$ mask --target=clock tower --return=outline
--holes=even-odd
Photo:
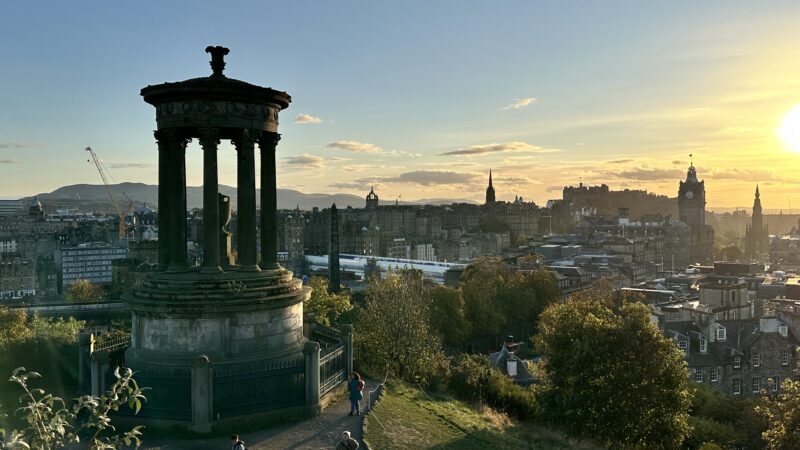
[[[704,181],[699,181],[697,177],[696,170],[692,163],[688,169],[687,176],[685,181],[680,181],[678,196],[678,201],[679,219],[691,228],[695,232],[701,230],[705,227],[705,207],[706,203]]]

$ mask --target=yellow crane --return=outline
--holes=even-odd
[[[126,239],[127,235],[127,227],[125,221],[126,217],[133,210],[133,203],[124,192],[123,194],[129,202],[127,209],[123,212],[113,195],[103,165],[94,152],[89,146],[84,149],[90,154],[92,159],[86,161],[94,162],[100,175],[105,187],[111,203],[114,208],[119,219],[119,237],[120,241]]]

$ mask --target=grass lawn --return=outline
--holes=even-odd
[[[566,438],[557,433],[528,424],[515,422],[506,415],[487,408],[476,409],[451,398],[431,395],[431,399],[422,391],[397,383],[387,383],[385,392],[372,414],[366,418],[366,428],[365,441],[374,449],[454,449],[463,450],[496,449],[559,449],[598,450],[595,446]]]

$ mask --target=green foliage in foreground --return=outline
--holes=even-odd
[[[645,304],[624,302],[620,307],[609,306],[609,302],[589,298],[573,300],[547,307],[539,319],[539,333],[535,338],[537,349],[546,356],[545,368],[548,384],[547,390],[542,399],[550,419],[561,426],[572,436],[584,436],[616,448],[643,449],[675,449],[680,447],[689,432],[688,414],[691,401],[686,366],[681,351],[651,323],[648,308]]]
[[[781,392],[773,397],[763,393],[755,412],[767,421],[768,426],[762,435],[768,450],[793,450],[800,449],[800,382],[786,380],[781,385]]]
[[[35,344],[45,342],[52,345],[72,344],[77,341],[77,336],[84,323],[73,318],[61,319],[45,318],[35,315],[29,318],[24,310],[12,309],[5,307],[0,307],[0,350],[9,351],[15,347],[24,344]]]
[[[321,277],[313,276],[309,280],[308,284],[312,289],[312,293],[310,299],[305,303],[304,308],[306,312],[314,313],[316,318],[317,323],[326,326],[331,326],[337,323],[340,317],[349,311],[353,308],[349,293],[332,293],[328,292],[329,283],[327,279]]]
[[[36,372],[28,372],[23,368],[18,368],[13,372],[9,381],[19,386],[23,393],[19,400],[21,406],[14,413],[23,418],[27,425],[23,429],[7,431],[0,427],[0,450],[38,449],[42,450],[53,450],[66,448],[70,445],[83,442],[89,450],[115,450],[123,445],[140,447],[141,426],[137,426],[119,436],[111,422],[110,413],[126,406],[138,413],[145,398],[143,391],[132,377],[132,372],[127,368],[123,374],[115,370],[116,381],[109,391],[100,397],[84,396],[74,399],[68,404],[60,398],[47,393],[43,389],[29,387],[29,380],[42,377]]]
[[[450,397],[420,391],[403,384],[389,382],[383,395],[371,414],[365,420],[365,440],[373,449],[433,449],[482,450],[486,449],[597,450],[595,446],[566,438],[558,433],[523,422],[516,422],[504,414],[489,408],[481,407],[474,408]]]

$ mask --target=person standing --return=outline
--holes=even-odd
[[[336,447],[336,450],[355,450],[359,448],[359,444],[356,440],[352,438],[349,431],[344,431],[342,434],[342,438]]]
[[[246,450],[246,448],[244,442],[240,440],[238,435],[234,433],[231,437],[232,446],[232,450]]]
[[[357,372],[353,372],[353,376],[349,383],[348,382],[349,399],[351,403],[351,409],[348,415],[350,416],[360,414],[360,407],[359,403],[363,396],[363,391],[365,384]]]

